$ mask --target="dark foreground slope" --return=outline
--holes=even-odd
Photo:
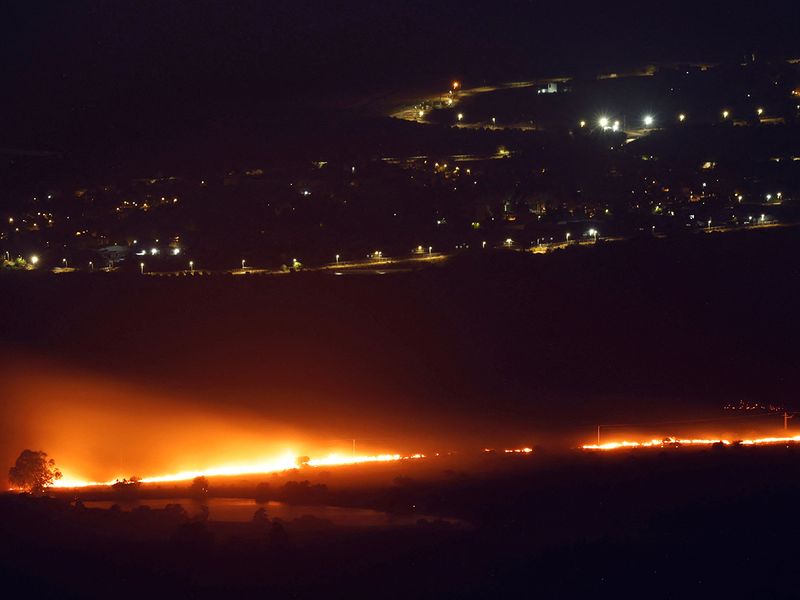
[[[178,511],[141,510],[119,513],[72,507],[62,501],[0,497],[0,574],[7,586],[23,585],[31,597],[153,597],[400,598],[487,598],[537,594],[547,597],[673,597],[790,598],[795,593],[798,523],[792,516],[800,496],[795,476],[800,460],[796,448],[653,452],[531,460],[487,470],[442,475],[438,481],[415,482],[412,477],[382,489],[381,494],[470,517],[471,528],[426,521],[415,526],[380,529],[341,528],[309,519],[273,525],[190,522]]]

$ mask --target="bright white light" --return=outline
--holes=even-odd
[[[681,122],[685,121],[686,117],[686,115],[682,113],[678,116],[679,121]]]
[[[618,131],[620,126],[620,125],[619,121],[614,121],[612,128],[612,131]]]
[[[30,258],[30,262],[32,265],[36,265],[39,261],[39,257],[36,255],[32,255]]]
[[[172,251],[173,256],[176,256],[180,254],[181,250],[180,248],[173,248]]]
[[[151,248],[150,253],[152,255],[157,255],[159,252],[160,251],[156,248]]]
[[[758,108],[757,111],[756,110],[758,116],[761,116],[763,114],[764,110],[763,108]]]
[[[464,116],[463,113],[458,113],[457,117],[458,121],[464,120],[463,119]]]
[[[723,110],[722,115],[723,119],[727,119],[729,117],[730,113],[728,110]]]
[[[652,126],[654,122],[654,118],[650,115],[646,115],[643,119],[644,125],[648,127]]]
[[[606,117],[600,117],[598,121],[599,126],[603,128],[607,128],[609,124],[609,119]]]

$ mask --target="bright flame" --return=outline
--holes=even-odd
[[[624,448],[643,448],[662,447],[674,445],[689,446],[706,446],[721,443],[725,445],[739,444],[748,446],[787,443],[795,443],[800,442],[800,435],[789,437],[770,437],[751,439],[734,440],[720,439],[686,439],[670,437],[640,441],[629,441],[611,442],[600,444],[586,444],[580,447],[585,450],[614,450]]]
[[[298,467],[298,455],[287,451],[283,456],[274,459],[248,464],[240,464],[224,465],[201,470],[188,470],[170,474],[144,477],[139,480],[143,483],[162,483],[188,481],[200,476],[212,477],[219,476],[235,476],[271,473],[290,470]],[[406,460],[423,459],[426,455],[418,453],[410,455],[390,454],[383,454],[371,456],[352,456],[336,453],[332,453],[325,457],[310,460],[307,464],[312,467],[323,467]],[[103,482],[89,481],[64,473],[62,478],[52,484],[53,488],[74,488],[98,486],[111,486],[122,477]]]

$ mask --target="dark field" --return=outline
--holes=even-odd
[[[8,273],[0,277],[0,303],[5,314],[3,389],[31,407],[28,416],[3,419],[2,450],[8,463],[23,446],[42,446],[62,467],[110,478],[121,460],[112,450],[124,439],[125,468],[147,476],[199,456],[213,460],[230,423],[246,423],[270,438],[280,425],[314,449],[333,439],[356,437],[365,450],[442,452],[442,457],[385,466],[312,469],[271,478],[279,501],[377,510],[408,517],[427,515],[419,524],[378,527],[340,525],[315,518],[287,519],[279,525],[193,520],[175,508],[117,512],[71,507],[72,492],[58,492],[58,499],[0,498],[1,576],[8,587],[23,585],[31,594],[74,598],[118,596],[348,598],[477,597],[688,597],[789,598],[795,596],[799,449],[795,447],[672,449],[593,454],[570,449],[594,439],[596,424],[725,417],[724,404],[741,400],[795,407],[799,232],[787,229],[635,240],[538,256],[509,252],[462,254],[439,267],[380,276],[342,277],[313,273],[258,277],[150,278],[110,274]],[[663,435],[780,433],[779,414],[764,420],[670,425]],[[74,414],[85,396],[102,412],[105,401],[117,417],[100,428],[82,424]],[[251,497],[256,478],[248,482],[212,481],[212,495]],[[294,478],[327,486],[313,499],[288,496],[281,486]],[[125,412],[125,395],[103,396],[111,382],[134,388],[150,403]],[[535,446],[532,457],[481,454],[480,448]],[[211,414],[214,426],[194,431],[193,414]],[[166,491],[142,487],[142,505]]]
[[[473,524],[465,529],[429,520],[405,527],[369,528],[341,527],[309,518],[285,522],[281,534],[249,523],[187,523],[179,513],[156,510],[117,513],[69,507],[63,501],[5,496],[0,501],[3,578],[8,586],[24,585],[29,594],[59,597],[138,597],[151,591],[161,596],[314,598],[500,597],[539,594],[549,597],[679,597],[794,598],[797,524],[792,516],[800,495],[795,476],[800,457],[795,447],[751,450],[636,452],[620,455],[590,455],[491,462],[455,475],[442,472],[439,481],[409,479],[353,495],[365,501],[383,497],[462,515]]]
[[[30,382],[47,381],[50,366],[101,376],[162,395],[173,394],[197,410],[225,398],[224,411],[277,420],[306,433],[319,432],[329,438],[376,438],[390,441],[378,449],[402,452],[447,450],[457,443],[472,448],[537,444],[567,448],[594,435],[594,424],[720,416],[724,404],[741,400],[793,406],[800,281],[796,259],[800,245],[797,228],[691,236],[662,240],[645,239],[534,256],[508,252],[463,254],[441,267],[379,276],[341,277],[316,273],[271,277],[146,278],[108,274],[3,274],[0,278],[0,309],[13,317],[5,321],[0,341],[8,351],[7,369],[32,375]]]

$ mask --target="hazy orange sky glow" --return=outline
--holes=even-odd
[[[321,459],[333,452],[351,454],[351,441],[315,439],[284,423],[237,409],[223,407],[212,410],[207,403],[182,395],[144,388],[95,375],[67,370],[30,358],[23,363],[3,366],[0,390],[3,398],[0,451],[6,465],[11,465],[22,448],[42,449],[54,458],[67,481],[106,481],[134,475],[146,478],[167,474],[231,469],[272,470],[292,467],[295,456],[306,455]],[[390,450],[359,444],[359,454],[386,452]],[[8,469],[2,469],[4,484]]]

